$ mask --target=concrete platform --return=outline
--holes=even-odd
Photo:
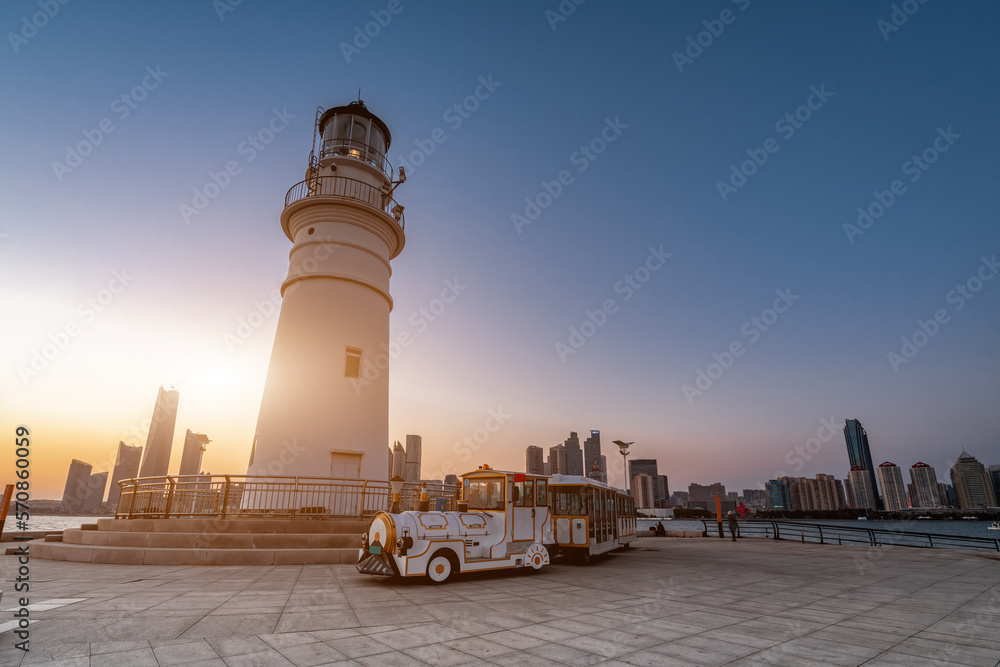
[[[465,575],[444,586],[429,586],[418,580],[390,581],[358,575],[351,564],[201,567],[108,565],[31,560],[32,600],[31,651],[27,658],[13,647],[12,632],[0,632],[0,665],[344,665],[862,665],[997,665],[1000,660],[1000,562],[948,550],[855,547],[752,540],[641,538],[630,550],[613,553],[585,567],[558,563],[535,574],[500,572]],[[2,609],[10,608],[17,560],[0,556],[5,592]]]

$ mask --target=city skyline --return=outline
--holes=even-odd
[[[281,300],[275,293],[288,269],[288,243],[279,225],[285,195],[306,171],[316,108],[346,104],[359,96],[393,130],[388,159],[409,174],[393,196],[406,207],[407,251],[393,261],[388,436],[383,446],[420,432],[424,475],[436,478],[489,465],[518,470],[525,447],[565,441],[567,425],[599,426],[605,438],[635,441],[632,456],[667,461],[674,486],[721,478],[734,488],[757,488],[777,476],[848,472],[840,439],[826,424],[856,417],[864,423],[878,462],[928,462],[942,477],[963,447],[988,465],[1000,463],[1000,430],[994,412],[1000,365],[993,338],[1000,325],[1000,281],[993,280],[1000,238],[991,186],[996,131],[992,72],[1000,50],[991,36],[1000,8],[992,4],[928,5],[888,37],[877,28],[888,8],[822,3],[747,4],[700,55],[676,59],[719,12],[703,5],[607,6],[587,3],[554,27],[538,5],[410,4],[358,54],[338,48],[371,20],[373,7],[347,4],[242,5],[220,18],[209,3],[134,6],[131,10],[71,4],[0,61],[11,95],[0,139],[10,160],[0,190],[9,207],[0,227],[0,307],[16,321],[0,334],[0,421],[8,431],[24,423],[45,443],[33,462],[33,493],[57,498],[73,457],[111,470],[119,441],[145,447],[153,387],[177,385],[183,391],[167,469],[177,470],[187,425],[212,436],[203,469],[238,474],[247,471]],[[620,455],[605,450],[611,484],[624,484]],[[25,9],[8,6],[0,22],[16,31]]]

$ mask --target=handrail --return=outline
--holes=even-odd
[[[390,509],[392,493],[388,482],[354,479],[343,479],[320,477],[293,477],[258,475],[176,475],[172,476],[127,479],[117,482],[121,489],[115,516],[119,518],[165,518],[176,517],[213,518],[293,516],[307,516],[311,518],[363,518]],[[434,506],[441,504],[447,509],[455,509],[457,485],[426,484],[428,495]],[[401,493],[402,510],[416,509],[421,483],[406,482]]]
[[[404,207],[400,205],[383,189],[353,178],[338,176],[320,176],[306,179],[292,186],[286,194],[285,201],[285,208],[297,202],[310,197],[336,197],[359,201],[393,218],[405,230],[405,223],[403,213]]]
[[[741,534],[751,537],[771,537],[772,530],[774,540],[791,540],[824,544],[865,544],[871,546],[900,546],[922,548],[962,548],[980,550],[1000,551],[1000,539],[989,537],[966,536],[869,527],[822,524],[783,520],[741,520],[738,525]]]
[[[364,141],[341,138],[335,138],[322,142],[319,159],[334,156],[347,156],[364,161],[379,169],[383,174],[391,178],[393,173],[392,166],[384,155]]]

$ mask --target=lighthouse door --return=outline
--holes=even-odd
[[[362,454],[350,452],[343,452],[331,451],[331,462],[330,477],[334,479],[359,479],[360,475]]]

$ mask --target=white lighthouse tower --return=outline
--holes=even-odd
[[[317,112],[314,146],[305,180],[290,188],[280,220],[284,233],[292,242],[289,273],[281,288],[282,302],[247,474],[257,477],[302,476],[386,480],[385,452],[388,441],[388,360],[391,260],[401,252],[405,244],[403,210],[392,198],[393,189],[406,178],[402,168],[397,181],[385,157],[391,138],[387,126],[360,101]]]

